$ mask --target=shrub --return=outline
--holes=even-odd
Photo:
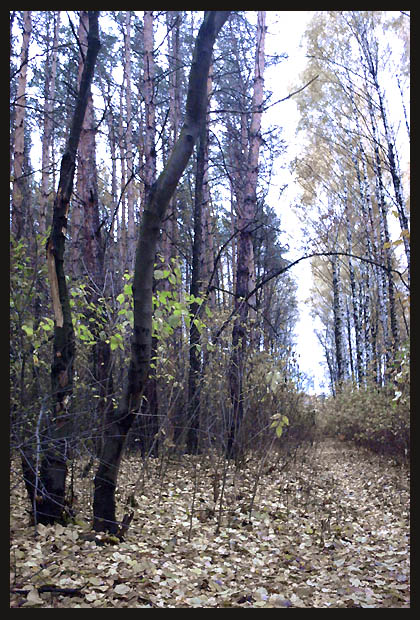
[[[331,397],[324,402],[321,418],[321,432],[325,435],[335,436],[368,448],[374,451],[393,456],[399,459],[409,458],[410,446],[410,424],[409,375],[409,357],[408,348],[403,347],[399,357],[396,361],[387,386],[381,387],[372,382],[366,386],[357,389],[352,383],[345,384],[335,398]]]

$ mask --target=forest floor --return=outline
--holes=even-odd
[[[140,456],[128,455],[121,468],[120,501],[135,492],[134,518],[124,541],[113,544],[93,538],[89,524],[92,480],[78,478],[75,483],[80,505],[77,523],[67,526],[39,526],[36,534],[23,507],[27,502],[23,486],[12,466],[11,501],[11,607],[157,608],[198,607],[406,608],[410,608],[409,469],[391,460],[334,440],[325,440],[295,453],[295,458],[270,454],[269,459],[250,461],[241,469],[206,459],[184,456],[166,463],[151,458],[145,473]]]

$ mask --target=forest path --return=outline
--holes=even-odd
[[[87,521],[67,526],[40,527],[36,538],[21,509],[26,500],[22,483],[12,485],[11,510],[11,549],[12,587],[30,594],[12,594],[12,607],[197,607],[406,608],[410,607],[409,556],[409,473],[407,467],[397,466],[391,460],[329,438],[299,449],[294,461],[290,456],[276,462],[275,454],[267,454],[263,469],[258,458],[239,469],[229,462],[219,526],[218,510],[214,510],[212,484],[215,462],[201,458],[181,457],[173,462],[162,477],[158,459],[150,462],[146,484],[138,495],[134,518],[123,543],[98,545],[84,534],[90,530],[88,505],[80,509],[80,516]],[[126,496],[141,471],[141,458],[134,453],[123,460],[120,480],[121,494]],[[81,588],[80,596],[53,596],[32,589],[51,583],[58,587]],[[90,493],[87,478],[80,481]]]
[[[337,605],[348,607],[403,607],[409,605],[409,515],[410,475],[406,467],[395,465],[392,460],[340,441],[327,439],[320,442],[308,456],[308,471],[302,471],[302,480],[308,480],[308,473],[312,471],[313,488],[307,491],[306,506],[314,521],[324,547],[319,557],[323,557],[318,578],[310,583],[316,586],[316,592],[325,594],[332,593]],[[321,510],[317,510],[317,498],[322,502]]]

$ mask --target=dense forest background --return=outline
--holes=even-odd
[[[299,153],[291,165],[301,195],[294,205],[267,199],[271,179],[283,164],[288,145],[282,137],[282,105],[265,86],[264,71],[288,60],[279,35],[277,53],[266,54],[266,30],[275,27],[269,11],[246,12],[145,11],[10,11],[10,313],[11,448],[21,471],[35,523],[59,523],[75,513],[75,463],[95,487],[93,506],[95,528],[121,534],[133,518],[128,509],[122,522],[116,518],[115,490],[122,456],[139,450],[143,459],[168,459],[181,454],[223,455],[239,464],[282,443],[289,449],[331,435],[403,460],[409,456],[409,296],[410,274],[409,211],[409,15],[402,11],[324,11],[315,13],[305,32],[308,65],[283,98],[294,97],[300,110]],[[293,265],[310,259],[314,284],[308,293],[327,367],[328,394],[307,395],[294,351],[298,313]],[[282,237],[282,213],[292,208],[299,214],[307,241],[301,255],[290,261]],[[186,131],[194,124],[195,146],[160,212],[158,204]],[[212,59],[205,71],[205,105],[192,106],[200,58],[194,55],[206,36],[212,36]],[[148,311],[141,276],[152,252],[153,281]],[[145,251],[153,234],[157,244]],[[148,346],[142,350],[141,329]]]

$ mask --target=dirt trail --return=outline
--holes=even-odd
[[[337,441],[324,440],[309,448],[301,448],[295,458],[277,462],[268,455],[262,476],[261,460],[253,461],[239,471],[231,464],[224,497],[221,528],[217,526],[218,513],[213,504],[214,463],[185,458],[169,469],[161,481],[158,465],[150,469],[147,483],[139,496],[134,518],[124,542],[99,546],[85,535],[89,530],[89,505],[80,508],[87,523],[39,528],[37,537],[21,510],[26,501],[23,484],[12,485],[11,510],[12,588],[31,591],[27,596],[14,592],[11,607],[203,607],[408,608],[410,604],[409,560],[409,474],[407,468],[394,465],[392,461]],[[123,461],[121,476],[122,493],[127,494],[141,461],[134,455]],[[32,589],[52,584],[60,588],[81,588],[80,596],[65,596],[37,593]],[[254,493],[258,478],[258,493]]]
[[[392,460],[356,448],[342,442],[326,440],[320,443],[311,456],[308,463],[314,478],[314,490],[312,495],[323,503],[318,519],[324,537],[323,568],[320,572],[321,578],[316,581],[318,593],[331,594],[336,606],[355,607],[409,607],[409,473],[407,468],[395,465]],[[321,601],[322,596],[318,596],[318,606],[324,606]],[[308,494],[309,508],[313,505]]]

